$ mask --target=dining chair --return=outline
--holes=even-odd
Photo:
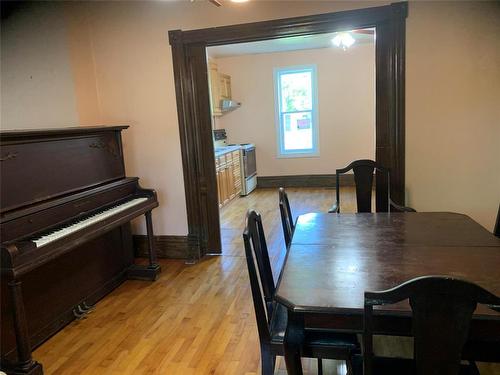
[[[363,356],[356,356],[354,360],[354,374],[375,375],[381,374],[388,375],[397,374],[420,375],[453,375],[480,374],[472,360],[467,364],[461,364],[462,351],[467,340],[472,315],[478,304],[495,305],[500,305],[500,298],[494,295],[477,285],[463,280],[442,276],[426,276],[413,279],[391,289],[377,292],[366,291],[364,295],[364,313]],[[373,306],[391,305],[405,300],[409,300],[412,311],[412,323],[414,342],[414,359],[409,359],[378,357],[373,357]]]
[[[328,213],[340,213],[340,175],[344,174],[352,170],[354,174],[355,188],[356,192],[357,208],[358,212],[371,212],[372,206],[372,196],[374,172],[378,171],[386,175],[388,188],[387,195],[387,212],[417,212],[412,208],[399,205],[392,201],[390,194],[390,169],[385,167],[374,161],[366,159],[354,161],[344,168],[340,169],[336,169],[336,201],[333,206],[329,209]]]
[[[274,373],[276,356],[284,356],[284,338],[287,325],[287,308],[274,300],[275,288],[262,222],[261,215],[253,210],[249,210],[246,217],[246,227],[243,233],[243,237],[247,264],[260,344],[261,354],[262,375],[269,375]],[[359,344],[355,335],[321,330],[322,331],[307,330],[302,355],[306,357],[318,359],[318,374],[322,375],[322,358],[345,360],[350,370],[350,359],[355,352],[359,352]],[[334,356],[324,354],[326,353],[335,353]]]
[[[293,234],[295,228],[295,224],[292,215],[289,202],[288,196],[284,188],[280,186],[279,191],[279,205],[282,225],[285,242],[287,249],[290,245]]]
[[[466,343],[464,347],[462,358],[467,360],[471,360],[483,362],[487,362],[500,363],[500,337],[499,339],[493,341],[475,340],[471,340]],[[499,206],[493,233],[495,236],[500,238],[500,203]],[[500,306],[496,306],[492,308],[500,312]]]

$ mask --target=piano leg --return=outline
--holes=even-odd
[[[149,266],[134,265],[129,268],[128,274],[128,278],[132,279],[151,280],[156,280],[161,272],[161,268],[157,261],[156,249],[154,245],[154,238],[151,211],[147,211],[145,214],[147,235],[148,239],[149,255]]]
[[[14,324],[18,360],[13,366],[13,374],[43,375],[43,370],[42,365],[32,359],[31,349],[26,318],[21,286],[21,282],[12,280],[8,284],[11,295],[12,301]]]
[[[148,241],[149,259],[149,263],[150,267],[157,265],[157,260],[156,249],[154,245],[154,236],[153,231],[152,216],[151,211],[147,211],[145,214]]]

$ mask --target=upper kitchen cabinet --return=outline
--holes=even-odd
[[[220,99],[223,100],[231,100],[231,78],[228,74],[219,73],[219,91]]]
[[[208,59],[209,76],[212,113],[213,116],[220,116],[239,107],[240,103],[232,102],[231,85],[231,76],[219,72],[217,64],[214,60]]]
[[[210,93],[210,97],[212,108],[212,115],[216,116],[220,116],[222,113],[221,108],[220,91],[219,89],[220,81],[217,64],[213,60],[209,59],[208,62],[209,73]]]

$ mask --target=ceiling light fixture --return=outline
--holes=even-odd
[[[345,51],[355,43],[355,40],[349,32],[339,32],[341,33],[337,33],[335,37],[331,40],[334,45],[338,47],[340,47]]]

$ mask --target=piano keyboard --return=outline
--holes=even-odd
[[[97,212],[93,215],[85,217],[80,220],[62,228],[55,230],[40,237],[32,239],[37,247],[41,247],[61,238],[71,234],[91,225],[92,225],[112,216],[129,208],[137,205],[148,200],[148,198],[142,198],[136,198],[122,204],[116,205],[102,211]]]

